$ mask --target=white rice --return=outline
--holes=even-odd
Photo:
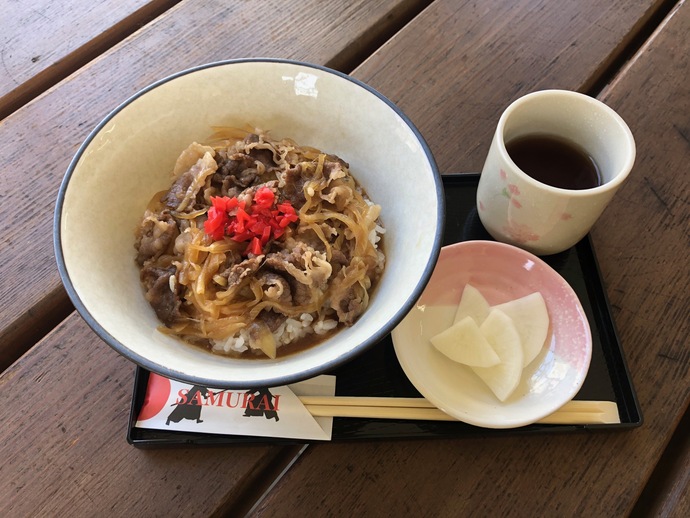
[[[315,321],[313,316],[307,312],[300,315],[299,319],[291,318],[286,319],[273,333],[278,348],[288,344],[310,334],[315,333],[318,335],[322,335],[337,327],[338,323],[335,319],[326,319]],[[213,348],[215,352],[228,354],[231,353],[241,353],[248,350],[250,346],[249,333],[246,327],[227,339],[214,341]]]

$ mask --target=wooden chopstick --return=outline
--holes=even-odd
[[[314,417],[340,417],[363,418],[399,419],[454,421],[458,420],[435,407],[425,398],[397,398],[300,396],[300,400]],[[615,402],[603,401],[570,401],[554,413],[537,422],[543,424],[611,424],[620,422],[617,406]]]
[[[424,398],[383,397],[367,397],[345,396],[300,396],[299,399],[305,405],[353,406],[372,407],[394,407],[417,408],[436,408],[433,404]]]

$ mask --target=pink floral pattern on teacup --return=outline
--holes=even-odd
[[[507,198],[512,205],[516,208],[522,208],[522,204],[517,197],[521,194],[519,188],[516,184],[509,183],[501,190],[501,195]],[[507,175],[504,169],[500,169],[499,174],[500,178],[504,181],[507,181]]]
[[[540,236],[537,234],[527,225],[514,222],[510,222],[502,228],[502,232],[515,242],[520,243],[525,243],[539,240]]]

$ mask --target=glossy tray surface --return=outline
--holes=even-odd
[[[591,242],[587,237],[574,247],[562,253],[542,258],[566,279],[578,296],[590,323],[593,340],[593,352],[589,372],[575,400],[607,400],[617,402],[621,423],[611,425],[555,425],[535,424],[515,429],[501,430],[480,428],[459,422],[334,418],[332,441],[367,439],[460,437],[466,435],[500,435],[510,433],[547,433],[582,430],[623,429],[639,426],[642,422],[641,412],[617,335]],[[419,393],[405,376],[397,360],[390,335],[381,342],[353,360],[332,372],[336,377],[336,396],[350,396],[420,397]],[[446,200],[446,221],[444,245],[460,241],[476,239],[492,239],[482,226],[475,207],[475,196],[478,174],[450,174],[443,177]],[[171,446],[186,444],[227,444],[245,442],[296,442],[291,440],[227,435],[217,435],[142,429],[133,426],[146,392],[148,371],[137,368],[127,440],[137,447]]]

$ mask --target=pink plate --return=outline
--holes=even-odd
[[[589,324],[577,296],[568,283],[553,269],[533,254],[511,245],[490,241],[468,241],[444,247],[430,281],[417,303],[392,334],[396,354],[405,373],[422,395],[448,414],[466,423],[489,428],[511,428],[530,424],[554,412],[576,395],[585,379],[591,359],[592,341]],[[502,403],[470,368],[450,360],[431,345],[428,339],[451,325],[464,288],[468,283],[478,289],[492,306],[539,291],[545,299],[550,320],[550,329],[545,346],[535,360],[525,367],[518,389]]]

